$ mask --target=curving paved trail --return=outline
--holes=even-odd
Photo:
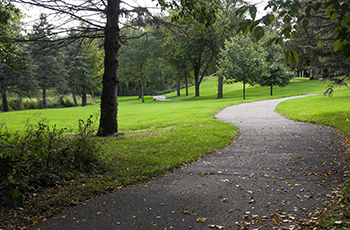
[[[343,181],[346,163],[343,159],[346,155],[342,145],[344,140],[337,131],[317,125],[290,121],[272,111],[283,99],[278,99],[237,105],[225,109],[217,115],[217,119],[237,125],[240,130],[233,144],[192,164],[176,170],[172,173],[141,186],[133,187],[103,196],[95,200],[71,209],[32,228],[41,230],[70,229],[128,230],[133,229],[174,229],[178,230],[191,229],[266,229],[301,229],[311,229],[317,218],[314,214],[322,210],[331,196],[332,190]]]

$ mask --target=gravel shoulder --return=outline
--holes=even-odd
[[[338,131],[319,125],[296,122],[286,119],[274,112],[274,108],[285,98],[265,101],[242,104],[226,108],[217,115],[217,119],[239,126],[239,133],[232,144],[193,163],[178,169],[171,173],[140,186],[133,186],[101,197],[95,200],[71,209],[37,225],[30,229],[97,229],[101,230],[108,229],[180,229],[312,229],[318,218],[317,214],[323,210],[332,197],[332,190],[344,181],[346,168],[344,140]]]

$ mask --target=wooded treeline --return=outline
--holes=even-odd
[[[237,27],[242,18],[235,14],[236,7],[246,3],[234,1],[219,1],[219,16],[214,25],[208,27],[193,20],[184,19],[179,16],[177,11],[168,11],[166,16],[159,14],[157,20],[146,16],[128,21],[121,30],[121,37],[129,38],[123,42],[119,52],[119,81],[117,93],[121,96],[137,95],[143,100],[143,95],[154,95],[176,90],[180,96],[180,89],[194,84],[196,88],[195,96],[200,96],[200,84],[204,77],[217,72],[218,55],[224,47],[225,40],[230,39],[236,32]],[[86,105],[86,94],[93,96],[101,94],[104,51],[102,38],[91,38],[87,36],[76,39],[62,45],[58,42],[66,38],[55,34],[55,25],[49,22],[47,15],[41,14],[27,34],[25,32],[21,23],[22,19],[21,13],[12,11],[12,18],[8,21],[7,26],[13,37],[14,51],[17,55],[15,61],[9,62],[2,58],[1,65],[0,80],[3,111],[10,111],[7,100],[10,95],[20,101],[22,97],[41,97],[38,101],[38,108],[47,108],[47,91],[54,92],[62,106],[78,106],[76,95],[81,97],[81,106]],[[66,95],[72,95],[74,104],[68,102],[62,98]],[[67,31],[66,37],[74,36],[75,31]],[[81,31],[84,31],[85,23],[81,22]]]
[[[245,98],[245,84],[268,86],[272,95],[274,86],[285,86],[292,77],[289,67],[284,64],[284,59],[291,60],[290,67],[295,67],[297,49],[301,61],[296,68],[309,70],[313,77],[330,77],[336,81],[343,75],[347,75],[348,60],[331,48],[334,42],[331,37],[336,29],[331,18],[323,17],[321,11],[308,12],[308,22],[295,20],[299,15],[285,12],[294,12],[293,4],[276,3],[279,9],[257,21],[249,19],[248,14],[237,13],[237,9],[249,3],[233,0],[219,0],[207,2],[203,0],[171,2],[159,0],[158,4],[166,13],[151,13],[147,7],[131,6],[123,7],[124,1],[81,1],[74,3],[63,0],[57,0],[53,2],[16,0],[16,2],[28,4],[44,8],[53,12],[50,16],[55,15],[69,25],[70,20],[79,21],[79,26],[66,27],[63,31],[57,32],[58,26],[49,21],[47,15],[42,14],[28,33],[24,30],[21,23],[22,14],[13,4],[11,0],[1,1],[2,18],[0,82],[3,112],[9,110],[7,99],[11,95],[18,95],[19,101],[23,97],[33,97],[41,91],[40,108],[47,108],[47,91],[55,92],[62,105],[70,104],[62,98],[68,94],[73,96],[73,104],[77,106],[76,94],[81,97],[82,105],[86,105],[86,94],[101,93],[101,125],[99,135],[110,135],[117,132],[117,95],[138,95],[144,103],[144,95],[153,95],[175,90],[180,94],[180,89],[191,84],[195,85],[195,97],[200,96],[200,85],[205,75],[218,74],[218,98],[223,98],[222,83],[243,82],[243,98]],[[276,32],[289,38],[272,39],[278,45],[270,45],[271,41],[259,41],[266,33],[268,38],[274,37]],[[255,7],[248,6],[244,9],[249,10],[250,16],[254,19],[257,12]],[[283,57],[283,49],[288,49]],[[243,27],[244,33],[238,33]],[[254,36],[246,33],[250,30]],[[298,23],[302,25],[297,29]],[[97,16],[104,20],[98,20]]]

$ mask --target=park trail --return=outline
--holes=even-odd
[[[274,108],[284,99],[272,100],[241,104],[229,107],[217,114],[217,119],[232,123],[239,128],[239,133],[232,144],[193,163],[177,169],[173,172],[139,186],[131,186],[75,207],[37,225],[30,229],[53,230],[73,229],[122,230],[142,229],[146,230],[225,229],[312,229],[319,220],[319,214],[337,192],[336,188],[344,181],[346,170],[346,154],[343,136],[336,130],[321,125],[295,122],[284,118],[274,112]]]

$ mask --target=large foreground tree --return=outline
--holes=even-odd
[[[15,2],[33,5],[44,8],[53,12],[52,18],[56,21],[60,21],[61,25],[56,26],[56,28],[64,28],[64,31],[56,31],[56,33],[71,31],[77,31],[76,36],[70,38],[73,39],[79,37],[100,37],[104,38],[104,48],[105,52],[102,96],[101,97],[101,111],[99,128],[97,135],[102,136],[112,135],[118,132],[117,111],[118,111],[117,94],[117,87],[119,82],[118,73],[119,62],[118,61],[118,53],[122,43],[125,38],[121,36],[122,17],[128,19],[148,16],[152,21],[154,18],[147,8],[141,6],[136,3],[125,2],[120,0],[77,0],[73,1],[67,0],[54,0],[50,1],[44,0],[14,0]],[[173,8],[179,11],[179,17],[188,17],[193,19],[208,26],[211,25],[216,18],[216,7],[214,2],[208,2],[204,0],[182,0],[178,2],[172,1],[158,0],[163,9],[169,8]],[[83,22],[87,25],[84,29],[71,23],[73,21]]]

